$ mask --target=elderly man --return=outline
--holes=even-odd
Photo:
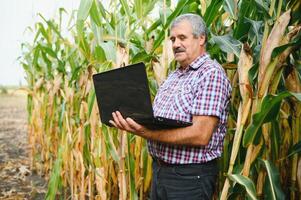
[[[223,69],[216,61],[211,60],[206,51],[207,32],[205,24],[203,20],[200,16],[193,14],[185,14],[176,18],[171,26],[170,37],[175,59],[178,63],[179,67],[169,75],[165,82],[161,85],[155,98],[153,107],[155,115],[184,121],[192,121],[193,125],[187,127],[181,128],[161,130],[150,130],[143,126],[137,123],[131,118],[124,119],[118,111],[112,113],[114,121],[109,121],[117,128],[131,132],[148,140],[148,148],[150,153],[153,158],[153,173],[151,199],[212,199],[213,194],[218,173],[217,158],[222,155],[223,142],[226,131],[226,124],[228,112],[228,107],[231,91],[231,87]]]

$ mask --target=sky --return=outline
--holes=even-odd
[[[34,34],[27,30],[27,27],[34,27],[35,22],[42,21],[38,13],[40,13],[47,19],[54,18],[58,19],[59,13],[59,8],[62,7],[68,12],[69,16],[72,10],[76,10],[79,8],[80,0],[0,0],[0,9],[1,7],[0,16],[0,86],[15,86],[26,85],[25,75],[26,75],[22,67],[17,59],[21,56],[21,44],[24,42],[32,42],[33,40]],[[106,9],[110,1],[107,0],[101,1]],[[67,23],[70,17],[65,15],[63,17]],[[172,5],[175,4],[176,0],[172,0]],[[158,15],[157,11],[154,12]]]
[[[32,41],[33,34],[28,31],[25,31],[28,26],[34,27],[32,26],[41,18],[36,14],[41,13],[46,19],[53,18],[58,18],[58,11],[60,7],[64,7],[70,15],[72,10],[78,9],[81,0],[0,0],[0,6],[1,10],[0,15],[0,86],[18,86],[21,84],[25,86],[26,82],[24,78],[25,74],[22,68],[17,59],[21,54],[21,43],[27,41]]]

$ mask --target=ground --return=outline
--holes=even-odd
[[[30,171],[30,161],[29,148],[27,136],[27,126],[26,103],[26,95],[20,92],[10,92],[7,94],[1,94],[0,90],[0,199],[43,199],[47,190],[47,184],[45,180],[34,172]]]

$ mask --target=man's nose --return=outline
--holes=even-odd
[[[180,47],[180,43],[178,39],[175,39],[172,45],[174,49],[175,48]]]

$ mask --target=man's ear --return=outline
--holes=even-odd
[[[200,37],[200,46],[204,46],[205,45],[206,37],[206,36],[202,34],[203,35],[198,36]]]

